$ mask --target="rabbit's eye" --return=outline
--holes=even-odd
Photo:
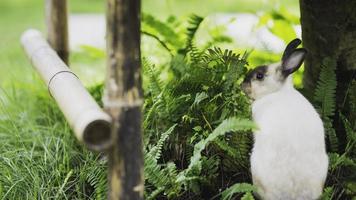
[[[256,77],[258,80],[262,80],[264,78],[264,74],[260,73],[258,73],[257,72]]]

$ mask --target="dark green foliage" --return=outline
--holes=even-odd
[[[242,197],[242,198],[247,200],[248,199],[254,199],[250,193],[257,190],[251,185],[246,183],[238,183],[231,186],[224,191],[221,196],[222,196],[222,200],[224,200],[231,199],[235,193],[243,193],[247,192],[246,196]]]
[[[146,179],[148,183],[146,189],[146,194],[154,194],[156,199],[189,199],[230,198],[253,199],[252,189],[243,190],[240,188],[252,188],[250,184],[240,182],[250,182],[249,171],[249,155],[251,144],[251,134],[245,131],[241,131],[242,127],[238,118],[248,119],[250,110],[248,102],[239,89],[238,84],[245,72],[246,55],[241,56],[227,50],[223,51],[218,48],[210,48],[205,51],[196,48],[189,38],[193,38],[201,19],[196,18],[188,32],[188,48],[182,49],[172,56],[169,67],[159,68],[145,61],[144,75],[150,77],[150,81],[146,94],[144,127],[145,128],[146,152],[155,147],[151,144],[163,137],[163,133],[171,126],[177,126],[170,135],[162,147],[162,155],[158,159],[147,158],[156,171],[156,175],[148,175]],[[338,134],[333,127],[333,118],[336,109],[335,94],[337,83],[335,72],[336,64],[331,59],[325,58],[314,97],[315,106],[320,114],[324,123],[330,160],[329,174],[325,190],[322,199],[328,199],[349,198],[355,194],[355,163],[355,123],[341,113],[342,120],[347,131],[347,144],[345,149],[340,149]],[[356,95],[352,90],[355,86],[350,83],[350,108],[355,108],[353,99]],[[157,176],[160,177],[165,176],[164,181],[176,184],[151,183]],[[230,132],[226,126],[237,126],[237,133]],[[163,73],[169,74],[167,79],[161,80],[159,76]],[[223,193],[219,193],[218,188],[228,188]]]
[[[349,101],[347,102],[345,102],[349,104],[349,119],[354,119],[353,122],[353,123],[351,123],[351,128],[355,130],[356,130],[356,97],[356,78],[350,83],[349,92]],[[353,75],[356,76],[356,74]],[[352,122],[352,120],[350,120],[351,122]]]
[[[336,86],[337,82],[336,81],[336,77],[335,73],[336,67],[335,59],[326,58],[323,62],[321,69],[321,71],[315,92],[314,100],[317,106],[320,115],[323,120],[325,129],[329,144],[330,150],[334,152],[338,150],[338,139],[335,131],[332,126],[333,121],[331,120],[334,115],[335,111],[335,98]]]
[[[180,51],[181,54],[185,54],[188,52],[186,51],[192,50],[193,47],[194,49],[193,40],[198,29],[200,25],[203,20],[203,18],[201,17],[196,15],[192,15],[189,20],[189,24],[191,25],[187,28],[187,34],[186,32],[187,38],[185,43],[185,47],[182,49]],[[192,53],[194,52],[193,50]]]
[[[356,176],[355,172],[356,170],[356,133],[355,128],[349,120],[352,119],[352,114],[349,119],[341,113],[339,113],[346,132],[346,147],[342,150],[339,144],[339,138],[341,137],[341,133],[336,132],[333,126],[333,116],[335,116],[336,104],[335,96],[337,83],[335,74],[336,66],[335,59],[325,58],[321,67],[321,70],[314,97],[315,105],[324,123],[325,132],[327,137],[327,143],[329,155],[329,169],[328,178],[326,184],[327,187],[324,189],[324,193],[321,199],[347,199],[356,195],[356,186],[355,188]],[[351,93],[350,104],[351,109],[354,102],[352,99],[352,91]],[[352,84],[350,84],[350,89],[352,89]]]
[[[103,86],[105,85],[101,84],[97,84],[97,85],[92,86],[88,88],[88,90],[91,95],[100,106],[101,107],[103,107],[102,97],[103,93]]]
[[[202,51],[195,47],[193,43],[194,35],[203,19],[197,16],[192,16],[188,27],[186,39],[186,46],[172,56],[169,67],[158,67],[150,63],[147,58],[143,59],[144,76],[148,80],[145,89],[144,119],[145,161],[146,197],[152,199],[187,199],[196,198],[200,199],[219,198],[219,189],[223,189],[237,182],[250,181],[248,165],[248,156],[251,146],[251,130],[254,126],[250,119],[250,110],[247,98],[242,94],[239,85],[246,70],[246,55],[238,55],[228,50],[223,51],[219,48],[211,48],[206,51]],[[162,73],[169,74],[167,79],[159,78]]]
[[[161,45],[171,53],[175,53],[178,50],[177,47],[181,47],[183,44],[183,39],[180,34],[177,34],[172,27],[168,26],[170,25],[166,23],[164,23],[156,19],[151,15],[147,14],[143,14],[141,25],[142,27],[142,33],[152,37],[159,41]]]
[[[196,33],[203,19],[202,17],[195,15],[191,15],[188,21],[188,26],[184,34],[180,34],[177,30],[177,26],[181,25],[176,21],[174,17],[169,18],[166,23],[160,21],[152,16],[148,14],[144,14],[142,20],[142,33],[152,37],[158,41],[171,55],[175,55],[178,53],[185,54],[193,48],[194,48],[193,41]]]

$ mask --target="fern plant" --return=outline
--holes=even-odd
[[[220,194],[219,188],[224,189],[237,182],[249,182],[248,156],[251,146],[251,130],[254,126],[250,119],[250,110],[247,98],[242,94],[239,85],[246,70],[246,54],[238,55],[229,50],[222,50],[216,47],[203,51],[194,46],[194,37],[203,18],[196,16],[192,16],[189,22],[183,46],[177,47],[178,51],[172,55],[171,61],[167,67],[158,67],[149,62],[146,57],[143,62],[144,70],[144,77],[148,81],[144,84],[145,90],[144,119],[145,135],[144,140],[145,146],[146,198],[155,199],[190,199],[195,198],[202,199],[213,198]],[[160,74],[168,74],[167,79],[161,79]],[[245,194],[247,199],[249,194]]]
[[[325,188],[321,199],[347,199],[356,195],[356,190],[355,183],[356,177],[354,173],[356,170],[356,159],[355,155],[356,145],[355,130],[352,125],[344,115],[341,112],[337,114],[341,117],[346,133],[346,139],[347,143],[344,149],[340,149],[339,141],[340,133],[337,134],[333,126],[333,117],[335,116],[336,104],[335,96],[337,83],[335,74],[336,66],[335,59],[326,57],[322,63],[321,70],[315,91],[314,100],[318,111],[323,121],[327,138],[328,149],[329,153],[329,166],[328,179],[326,183],[327,187]]]
[[[161,42],[171,53],[171,62],[162,67],[152,64],[148,58],[143,58],[144,83],[145,93],[144,113],[145,195],[146,199],[244,199],[254,199],[252,193],[256,190],[251,184],[249,169],[249,153],[251,149],[251,130],[255,127],[250,120],[250,109],[248,101],[239,88],[239,83],[246,71],[247,60],[247,54],[241,55],[215,47],[202,50],[194,46],[194,37],[203,19],[193,15],[184,36],[179,36],[176,41],[172,41],[171,35],[179,35],[173,27],[146,15],[145,32]],[[314,98],[315,105],[324,122],[326,132],[330,163],[328,178],[322,199],[333,199],[348,198],[355,195],[355,176],[352,172],[356,170],[355,153],[356,140],[355,125],[349,118],[340,113],[346,132],[347,144],[345,148],[341,149],[336,131],[333,127],[333,118],[336,108],[335,100],[336,82],[336,63],[329,59],[324,59]],[[94,188],[93,196],[100,197],[103,191],[102,181],[93,179],[92,175],[87,177],[89,182]],[[160,29],[163,23],[166,28]],[[164,73],[165,79],[161,78]]]
[[[245,193],[245,195],[240,199],[245,200],[254,200],[254,199],[251,193],[257,190],[256,189],[256,188],[250,184],[244,183],[238,183],[231,186],[221,193],[221,199],[223,200],[227,200],[232,198],[234,194],[239,193]]]
[[[334,130],[332,124],[333,123],[332,118],[335,112],[335,102],[336,84],[337,84],[335,72],[336,68],[336,64],[335,59],[325,58],[322,64],[321,68],[321,72],[317,84],[314,97],[315,102],[318,107],[317,108],[320,114],[322,119],[323,119],[324,125],[328,139],[330,149],[333,153],[338,151],[338,139]]]

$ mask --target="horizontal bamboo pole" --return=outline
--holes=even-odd
[[[69,124],[72,128],[78,140],[84,142],[91,150],[103,150],[108,148],[112,145],[111,132],[111,117],[102,110],[80,82],[78,78],[59,57],[56,52],[52,49],[39,31],[35,30],[28,30],[21,36],[21,42],[34,67],[38,72],[48,87],[50,93],[56,101],[67,120]]]

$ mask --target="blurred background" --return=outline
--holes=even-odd
[[[278,55],[282,52],[286,42],[300,35],[299,16],[299,5],[297,0],[251,0],[247,1],[241,0],[226,0],[222,1],[208,0],[142,0],[143,18],[142,30],[146,32],[154,32],[151,24],[147,25],[147,21],[154,19],[159,23],[163,23],[174,28],[177,33],[183,35],[189,18],[193,14],[200,16],[205,18],[198,31],[195,41],[198,47],[206,45],[228,48],[238,52],[251,51],[249,62],[251,66],[265,62],[278,61]],[[31,85],[34,72],[30,66],[20,46],[19,39],[21,34],[28,28],[35,28],[45,31],[44,2],[37,0],[1,0],[0,5],[0,67],[0,81],[2,87],[8,87],[24,82]],[[72,51],[70,61],[73,69],[87,85],[94,84],[103,80],[105,64],[104,50],[105,46],[105,21],[104,17],[105,5],[102,0],[70,0],[69,5],[70,15],[69,19],[70,45]],[[150,58],[154,63],[163,64],[169,57],[167,53],[157,41],[151,37],[143,35],[142,42],[143,55]],[[299,78],[296,83],[300,84]]]

